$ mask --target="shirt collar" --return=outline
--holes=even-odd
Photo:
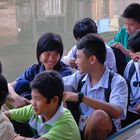
[[[46,122],[47,124],[53,126],[58,119],[64,114],[65,110],[63,106],[63,103],[62,103],[55,114],[54,114],[52,118]]]
[[[100,87],[103,88],[108,88],[109,72],[110,70],[109,69],[106,65],[105,67],[105,70],[102,76],[99,81],[93,88],[94,89],[99,89]],[[83,81],[87,82],[85,83],[90,83],[90,78],[88,74],[83,78],[82,82]]]

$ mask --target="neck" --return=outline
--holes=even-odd
[[[89,75],[90,75],[90,79],[91,81],[92,87],[96,84],[98,83],[102,76],[105,70],[105,65],[100,65],[96,67],[94,67],[94,68]]]
[[[57,111],[59,107],[54,107],[56,108],[51,110],[52,112],[47,113],[45,112],[43,113],[43,117],[45,120],[46,121],[50,120],[55,114]],[[54,111],[52,111],[52,110],[53,110]]]

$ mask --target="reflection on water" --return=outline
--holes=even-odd
[[[132,2],[140,2],[140,0],[124,0],[126,1],[118,0],[0,0],[0,20],[1,18],[0,27],[0,59],[3,65],[3,71],[9,81],[13,81],[25,68],[32,64],[36,62],[35,52],[36,48],[36,43],[40,35],[46,32],[52,32],[59,33],[62,37],[64,43],[65,49],[65,53],[75,44],[75,40],[72,34],[72,31],[74,24],[77,20],[87,16],[92,18],[97,21],[98,27],[98,31],[104,35],[106,41],[110,39],[112,34],[119,29],[119,27],[123,25],[123,20],[119,17],[126,6]]]

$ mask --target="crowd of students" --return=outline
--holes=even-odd
[[[2,67],[0,64],[0,139],[3,140],[78,140],[104,140],[112,134],[140,118],[140,39],[140,4],[136,3],[132,3],[126,7],[122,15],[125,25],[117,34],[111,42],[107,45],[98,33],[98,29],[96,23],[90,18],[84,18],[76,22],[73,29],[74,36],[77,41],[76,45],[71,49],[65,59],[62,59],[63,53],[63,44],[60,35],[52,33],[47,33],[39,38],[36,49],[37,64],[33,64],[28,68],[13,82],[8,84],[5,78],[2,74]],[[119,67],[116,62],[116,51],[129,58],[125,67],[125,69],[118,71]],[[10,96],[14,102],[13,109],[4,112],[3,105],[5,104],[7,96]]]

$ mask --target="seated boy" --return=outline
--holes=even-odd
[[[92,19],[87,17],[88,18],[84,18],[76,22],[76,24],[74,26],[73,30],[73,34],[76,40],[79,41],[79,39],[80,39],[84,36],[89,33],[94,33],[98,34],[98,31],[96,23]],[[107,45],[106,46],[107,52],[106,61],[105,59],[105,64],[111,69],[115,71],[117,71],[116,67],[116,63],[115,56],[111,48]],[[75,68],[76,67],[77,67],[75,63],[76,57],[77,46],[76,45],[72,47],[67,56],[64,57],[64,61],[70,65],[70,66]]]
[[[124,78],[127,80],[129,89],[129,104],[128,108],[127,117],[123,124],[125,126],[137,120],[138,119],[140,119],[140,30],[139,30],[133,34],[129,37],[128,43],[129,47],[131,50],[132,51],[131,56],[132,59],[127,65],[124,72]]]
[[[34,137],[39,137],[36,139],[23,137],[23,140],[80,140],[80,136],[78,128],[76,123],[69,110],[65,109],[62,102],[64,88],[63,86],[63,82],[61,77],[57,72],[53,71],[49,71],[47,72],[43,72],[37,75],[33,81],[31,83],[31,97],[32,95],[31,105],[25,106],[21,108],[11,110],[5,113],[11,120],[15,120],[19,122],[28,122],[34,133]]]
[[[65,93],[64,100],[67,101],[80,102],[81,115],[79,121],[79,127],[83,135],[84,133],[84,140],[104,140],[112,133],[121,128],[120,121],[126,117],[128,90],[127,84],[124,78],[118,74],[110,70],[104,63],[106,56],[106,48],[103,40],[96,34],[86,34],[77,44],[77,50],[76,54],[77,56],[76,61],[79,71],[70,76],[65,77],[63,78],[65,86]],[[78,85],[80,80],[83,82],[83,85],[79,91],[79,94],[77,94]],[[85,77],[81,78],[81,73],[86,73]],[[110,89],[108,92],[107,90],[110,84]],[[68,91],[72,90],[73,92]]]

